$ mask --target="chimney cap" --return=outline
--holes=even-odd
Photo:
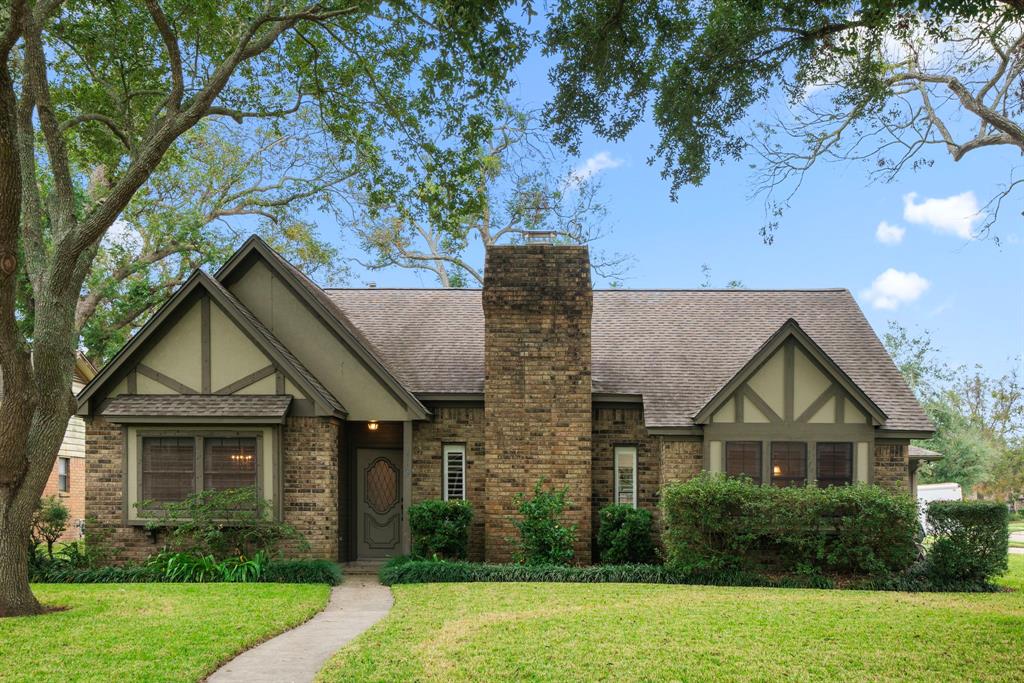
[[[525,234],[527,244],[553,244],[556,236],[557,236],[557,232],[553,230],[528,230]]]

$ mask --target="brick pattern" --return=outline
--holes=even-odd
[[[896,492],[910,492],[910,482],[908,448],[907,444],[880,444],[875,444],[874,457],[874,478],[873,483]]]
[[[642,405],[624,407],[595,406],[593,410],[592,441],[593,452],[592,467],[592,534],[596,554],[596,536],[599,529],[599,513],[601,508],[614,501],[614,450],[616,446],[633,446],[637,448],[637,505],[656,514],[661,482],[660,461],[657,438],[648,435],[644,422]]]
[[[413,427],[412,462],[412,504],[426,500],[443,498],[443,444],[457,443],[466,445],[466,473],[467,499],[472,503],[474,510],[474,520],[470,531],[469,556],[472,561],[482,561],[485,555],[485,512],[486,490],[484,407],[433,407],[431,420],[424,422],[415,422]]]
[[[77,540],[81,537],[79,523],[85,518],[85,458],[81,455],[75,456],[63,455],[59,457],[68,457],[69,463],[69,490],[65,492],[59,492],[59,460],[55,462],[43,491],[43,497],[56,496],[67,506],[70,514],[68,522],[68,526],[61,539],[66,541]]]
[[[545,478],[551,487],[568,487],[566,522],[578,524],[576,561],[590,563],[591,527],[591,322],[593,307],[589,260],[586,247],[542,245],[492,247],[487,250],[483,299],[485,322],[485,437],[486,449],[485,556],[488,561],[508,561],[512,548],[507,539],[514,536],[515,494],[530,490],[539,478]]]
[[[290,552],[294,556],[304,556],[336,560],[339,555],[339,542],[343,542],[341,530],[345,528],[339,509],[340,474],[339,463],[339,450],[343,430],[341,421],[333,418],[309,417],[289,417],[282,432],[283,520],[291,524],[305,536],[310,546],[306,553]]]

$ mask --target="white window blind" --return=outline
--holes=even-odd
[[[615,503],[626,504],[636,507],[637,503],[637,451],[635,446],[621,446],[614,449],[615,487]]]
[[[466,493],[465,471],[466,467],[465,446],[461,444],[446,444],[443,450],[444,471],[443,475],[444,481],[444,500],[465,500]]]

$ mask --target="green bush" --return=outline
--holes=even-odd
[[[240,556],[217,560],[211,555],[194,555],[189,553],[164,551],[149,558],[146,565],[160,571],[167,581],[192,583],[215,582],[255,582],[260,580],[266,569],[269,559],[265,551],[259,551],[251,557]]]
[[[410,506],[409,515],[410,530],[413,542],[413,555],[424,558],[466,559],[467,554],[470,526],[473,516],[472,506],[468,501],[458,500],[428,500]]]
[[[305,559],[301,560],[271,560],[262,577],[262,581],[277,583],[294,583],[339,585],[343,579],[341,567],[336,563],[327,560],[315,559]]]
[[[830,572],[877,577],[906,571],[918,557],[916,504],[908,495],[893,493],[879,487],[863,485],[824,488],[758,486],[748,479],[705,474],[688,481],[670,484],[661,492],[665,527],[663,538],[668,563],[678,570],[689,572],[781,571],[811,574]]]
[[[651,512],[624,504],[608,504],[599,511],[600,524],[597,539],[600,561],[605,564],[638,564],[652,562],[655,558],[655,548],[652,539],[652,527],[653,521]]]
[[[30,581],[34,583],[154,583],[166,581],[164,575],[157,569],[151,567],[135,565],[92,567],[76,567],[66,562],[55,562],[30,568]]]
[[[53,547],[66,530],[70,515],[69,508],[56,496],[49,496],[40,499],[33,517],[32,528],[32,540],[34,545],[45,544],[47,553],[51,560],[54,556]]]
[[[204,558],[195,558],[194,563],[201,566],[169,572],[155,560],[143,565],[107,566],[103,567],[76,567],[66,562],[59,561],[36,566],[31,569],[30,580],[35,583],[154,583],[241,582],[295,583],[339,585],[342,580],[342,573],[338,564],[324,560],[271,560],[265,564],[257,576],[254,568],[255,560],[219,562]],[[183,568],[190,560],[180,559],[177,564]]]
[[[1007,570],[1008,538],[1008,509],[1003,503],[987,501],[932,501],[927,508],[927,522],[934,540],[928,554],[928,563],[932,577],[938,582],[965,582],[986,583]]]
[[[567,564],[573,559],[577,525],[562,525],[561,518],[567,505],[566,499],[567,487],[560,490],[547,490],[543,488],[544,478],[535,483],[532,498],[520,493],[516,495],[515,500],[521,518],[513,523],[520,534],[518,550],[515,555],[516,560],[523,564]]]

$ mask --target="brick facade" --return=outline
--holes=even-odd
[[[467,498],[474,507],[474,519],[469,541],[469,558],[478,562],[484,558],[484,545],[486,489],[484,407],[433,407],[430,421],[414,423],[412,450],[412,503],[443,498],[443,444],[464,444],[466,449],[466,486]]]
[[[507,561],[512,553],[507,539],[514,534],[515,494],[530,489],[542,477],[553,487],[568,487],[566,521],[578,525],[576,559],[584,564],[590,561],[591,517],[591,319],[593,306],[588,253],[585,247],[544,245],[490,247],[487,252],[483,295],[485,366],[486,556],[489,561]]]
[[[909,457],[909,448],[907,443],[877,443],[874,450],[874,475],[873,483],[896,492],[910,492]]]

